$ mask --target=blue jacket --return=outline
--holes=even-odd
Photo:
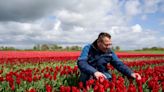
[[[133,72],[130,68],[129,68],[121,61],[120,60],[114,52],[110,49],[105,53],[101,52],[97,47],[97,41],[96,43],[97,39],[93,44],[89,44],[85,46],[84,47],[82,51],[80,56],[79,56],[77,64],[81,72],[87,74],[92,75],[97,71],[104,72],[105,74],[108,73],[111,78],[111,75],[107,68],[107,64],[109,63],[120,72],[125,75],[130,77]],[[101,60],[102,59],[104,60]]]

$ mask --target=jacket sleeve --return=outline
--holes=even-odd
[[[115,68],[120,72],[125,75],[129,77],[131,77],[131,73],[132,75],[133,71],[121,61],[120,60],[114,52],[112,50],[112,57],[111,66],[112,64],[114,68]]]
[[[95,68],[88,64],[87,59],[88,61],[88,56],[89,50],[91,45],[86,45],[83,49],[81,53],[81,54],[78,59],[77,64],[81,72],[82,72],[93,75],[97,70]]]

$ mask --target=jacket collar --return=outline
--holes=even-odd
[[[97,39],[92,43],[92,47],[99,53],[105,53],[101,51],[98,47],[97,43]]]
[[[96,50],[98,50],[97,39],[92,43],[92,47]]]
[[[98,52],[101,53],[105,53],[101,51],[98,47],[97,42],[97,38],[92,44],[91,46]],[[109,49],[106,53],[112,52],[111,51],[111,49]]]

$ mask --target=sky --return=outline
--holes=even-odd
[[[164,0],[0,0],[0,46],[11,46],[17,48],[24,49],[33,48],[34,45],[39,44],[58,44],[62,46],[70,46],[74,45],[83,46],[87,44],[92,43],[97,37],[100,32],[106,32],[111,34],[112,38],[113,46],[120,46],[121,50],[126,50],[141,49],[147,47],[154,47],[152,46],[160,47],[164,47]]]

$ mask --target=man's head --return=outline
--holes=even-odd
[[[111,39],[111,35],[107,33],[103,32],[101,32],[98,37],[97,42],[98,48],[103,52],[107,52],[110,47],[111,47],[112,43]]]

